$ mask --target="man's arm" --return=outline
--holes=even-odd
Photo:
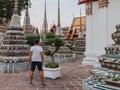
[[[30,51],[29,54],[29,59],[28,61],[30,64],[32,56],[32,51]]]
[[[42,52],[44,51],[40,52],[40,54],[42,61],[42,65],[44,62],[44,52]]]

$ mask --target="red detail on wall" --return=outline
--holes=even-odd
[[[79,5],[91,2],[97,1],[99,0],[79,0],[78,5]]]

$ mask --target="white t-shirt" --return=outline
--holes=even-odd
[[[42,47],[35,45],[37,46],[32,46],[30,50],[32,51],[32,61],[37,61],[41,62],[42,61],[41,58],[40,54],[43,50]]]

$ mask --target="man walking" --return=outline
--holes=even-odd
[[[39,71],[39,75],[42,83],[41,84],[42,88],[43,87],[45,86],[44,81],[44,75],[43,71],[42,66],[44,62],[44,55],[42,47],[41,47],[38,45],[39,41],[40,40],[36,40],[35,39],[34,44],[35,45],[30,48],[29,59],[29,63],[31,63],[30,74],[30,86],[33,86],[33,82],[32,82],[35,69],[36,65]]]

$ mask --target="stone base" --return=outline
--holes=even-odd
[[[97,52],[85,52],[85,58],[83,58],[82,64],[85,65],[91,65],[95,67],[96,68],[101,67],[101,66],[98,59],[99,56],[104,54],[104,52],[99,52],[95,51]]]
[[[99,83],[89,80],[91,78],[87,78],[89,79],[84,80],[82,86],[82,90],[120,90],[120,88],[115,87],[104,84]]]
[[[29,66],[27,62],[21,62],[19,63],[0,63],[0,73],[18,73],[22,71],[28,70],[29,68]]]
[[[58,63],[60,62],[64,63],[62,62],[71,62],[76,60],[76,58],[74,54],[70,56],[67,57],[65,53],[64,55],[58,54],[58,55],[54,57],[56,63],[57,61]],[[51,61],[51,57],[49,56],[45,56],[45,61],[49,61],[47,62]]]
[[[84,53],[83,55],[77,54],[75,56],[77,60],[80,59],[80,60],[84,58],[85,58],[85,57]]]
[[[91,65],[95,68],[98,68],[102,66],[100,64],[98,58],[91,58],[85,57],[82,62],[82,65]]]

